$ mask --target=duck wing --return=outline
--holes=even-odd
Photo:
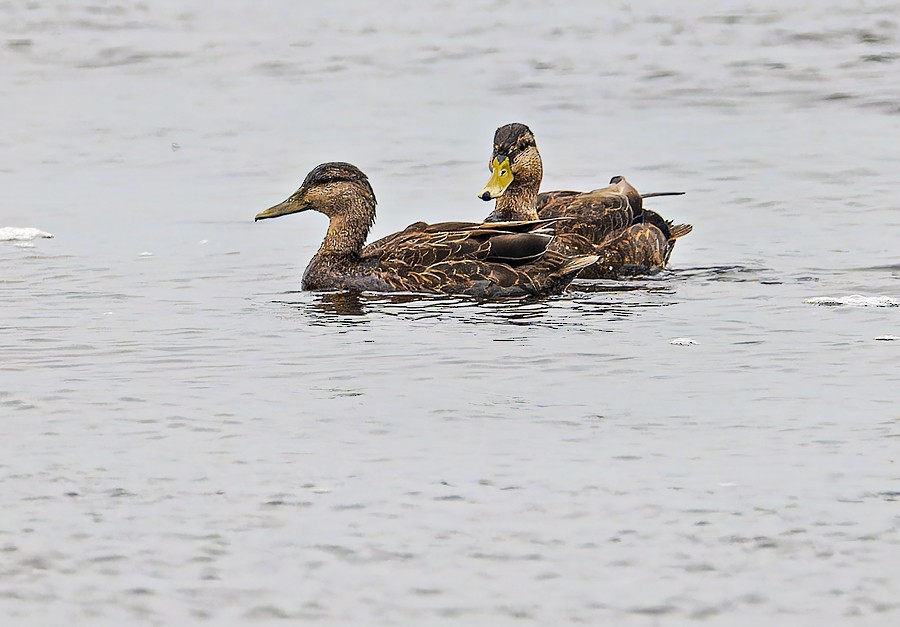
[[[383,244],[375,251],[380,263],[398,266],[406,266],[413,270],[426,268],[438,263],[448,261],[487,261],[518,265],[534,260],[544,253],[553,238],[550,234],[535,232],[513,232],[489,227],[454,231],[410,232]]]
[[[361,252],[361,257],[379,257],[386,251],[396,248],[425,234],[437,234],[442,233],[465,232],[472,234],[483,231],[489,233],[511,232],[515,233],[552,232],[555,224],[564,218],[555,217],[553,218],[525,221],[483,223],[467,222],[445,222],[429,224],[421,221],[411,224],[402,230],[381,238],[365,246]]]
[[[371,273],[393,289],[414,292],[463,293],[483,297],[526,295],[542,295],[562,291],[580,271],[596,261],[597,257],[591,243],[576,234],[553,235],[554,226],[569,220],[555,217],[541,220],[497,223],[473,223],[451,222],[431,224],[415,223],[403,230],[374,242],[364,249],[361,260],[369,266]],[[579,241],[575,246],[550,248],[555,241]]]
[[[517,267],[498,262],[469,259],[452,259],[424,267],[395,266],[383,269],[397,289],[413,292],[437,292],[468,295],[483,298],[526,296],[542,296],[562,292],[581,271],[597,261],[598,255],[587,255],[572,258],[553,251],[548,251],[537,260]]]
[[[600,242],[611,233],[631,225],[635,213],[632,200],[624,194],[606,188],[585,192],[573,192],[569,191],[551,192],[539,195],[538,214],[543,219],[556,217],[569,218],[557,224],[557,232],[567,232],[576,233],[595,242]]]

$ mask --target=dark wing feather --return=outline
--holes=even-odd
[[[533,233],[506,233],[491,237],[487,240],[490,247],[490,253],[488,259],[516,265],[537,259],[544,254],[553,237],[548,235]]]

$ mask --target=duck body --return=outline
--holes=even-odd
[[[320,252],[315,255],[304,272],[301,287],[306,290],[337,290],[463,294],[483,298],[522,296],[538,296],[562,292],[581,269],[596,260],[592,253],[568,255],[558,250],[549,250],[554,235],[530,231],[536,226],[500,223],[489,225],[458,223],[429,224],[416,223],[403,230],[364,247],[358,256]],[[537,221],[536,227],[545,227],[547,222]]]
[[[491,160],[492,178],[479,196],[484,200],[496,199],[495,209],[486,220],[562,219],[557,226],[557,236],[551,247],[565,254],[585,254],[590,250],[599,256],[598,262],[582,271],[580,278],[614,278],[659,272],[667,263],[676,239],[692,231],[691,225],[674,225],[653,212],[643,208],[643,196],[621,176],[614,176],[607,187],[585,192],[564,190],[538,193],[542,175],[542,164],[533,135],[526,125],[515,123],[497,128]],[[647,194],[646,197],[671,194]]]
[[[573,233],[586,238],[600,258],[595,265],[585,269],[580,276],[586,279],[611,279],[657,273],[667,265],[676,239],[692,231],[691,225],[674,225],[655,212],[643,208],[643,199],[639,192],[621,176],[614,176],[609,186],[587,192],[559,191],[540,193],[537,198],[537,214],[539,218],[571,218],[560,222],[557,228],[560,234]],[[576,247],[569,246],[564,252],[587,251],[588,247],[581,245]],[[562,244],[572,241],[561,236],[558,241]]]
[[[554,237],[549,231],[556,220],[516,221],[489,224],[456,222],[433,224],[418,222],[368,245],[363,244],[375,217],[375,197],[367,178],[358,168],[347,163],[333,162],[319,165],[308,175],[299,189],[285,201],[257,215],[258,220],[309,210],[318,210],[329,217],[329,226],[324,241],[304,272],[300,287],[306,290],[337,290],[463,294],[484,298],[519,296],[540,296],[562,292],[582,269],[596,261],[596,255],[590,254],[571,257],[550,248]]]

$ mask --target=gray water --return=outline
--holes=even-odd
[[[900,6],[895,2],[661,2],[307,2],[73,2],[0,2],[0,227],[33,227],[56,237],[0,241],[0,617],[9,625],[244,624],[311,621],[331,625],[896,625],[900,619],[900,306]],[[490,209],[475,197],[485,182],[493,129],[514,120],[531,125],[545,161],[545,189],[598,187],[620,173],[644,191],[687,190],[650,206],[696,228],[674,250],[670,272],[637,281],[586,283],[548,300],[483,303],[454,298],[301,293],[300,274],[324,235],[325,217],[305,214],[254,225],[252,216],[291,193],[314,164],[348,160],[369,174],[380,203],[374,238],[418,220],[479,219]]]

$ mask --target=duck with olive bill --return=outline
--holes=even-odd
[[[559,219],[482,223],[448,222],[432,224],[418,222],[368,245],[364,243],[375,220],[376,198],[367,176],[353,164],[330,161],[317,166],[308,174],[298,190],[284,201],[258,214],[256,221],[307,211],[319,211],[330,219],[324,240],[303,274],[301,287],[306,290],[337,290],[465,294],[483,298],[518,296],[542,296],[562,292],[582,269],[598,261],[593,252],[569,255],[553,247],[553,227]]]

